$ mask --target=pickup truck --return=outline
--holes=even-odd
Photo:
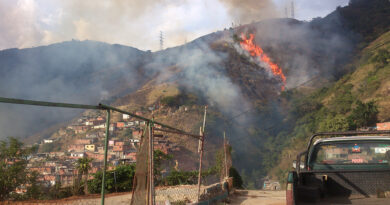
[[[307,150],[298,154],[297,159],[293,164],[294,170],[289,172],[287,177],[286,198],[287,205],[312,204],[360,204],[364,205],[373,204],[390,204],[390,130],[386,131],[344,132],[317,133],[311,137],[307,147]]]

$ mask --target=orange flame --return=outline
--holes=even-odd
[[[245,50],[248,51],[251,56],[258,57],[258,59],[266,63],[270,68],[274,76],[278,76],[281,80],[283,83],[281,90],[283,91],[285,89],[286,79],[286,78],[281,68],[276,64],[272,62],[270,58],[266,55],[261,47],[257,45],[253,42],[254,36],[254,34],[249,34],[249,38],[245,37],[247,36],[241,33],[241,37],[242,41],[240,43],[241,47]]]

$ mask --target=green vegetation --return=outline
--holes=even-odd
[[[80,193],[80,184],[82,175],[84,175],[84,194],[88,194],[88,182],[87,184],[88,178],[88,173],[91,168],[90,164],[93,160],[93,159],[85,157],[78,159],[75,167],[78,171],[78,179],[75,184],[74,187],[74,194],[76,194]]]
[[[160,101],[162,105],[170,107],[178,107],[182,105],[188,105],[186,106],[197,104],[199,101],[198,97],[194,94],[188,93],[180,93],[180,94],[173,96],[169,96],[163,97]]]
[[[122,132],[121,130],[117,136],[118,138],[122,140],[126,140],[130,138],[133,138],[132,134],[132,130],[130,129],[123,129]]]
[[[53,143],[46,143],[42,145],[41,148],[41,152],[48,153],[53,151],[54,150],[54,146]]]
[[[353,130],[366,127],[374,126],[377,122],[389,120],[388,116],[390,107],[388,103],[390,99],[386,89],[382,89],[387,86],[390,78],[390,31],[373,42],[365,49],[361,53],[362,58],[354,63],[355,71],[344,76],[332,85],[326,88],[322,88],[308,94],[306,94],[297,89],[284,92],[281,96],[284,102],[288,102],[287,105],[278,105],[288,107],[286,116],[278,127],[273,127],[269,130],[264,131],[260,128],[256,133],[273,133],[273,137],[267,138],[262,148],[265,151],[262,154],[262,165],[268,173],[278,178],[283,184],[287,171],[290,169],[291,163],[297,153],[304,150],[308,139],[310,135],[317,132],[332,131],[340,131]]]
[[[26,196],[35,197],[34,193],[40,191],[35,187],[36,183],[37,173],[32,173],[28,178],[28,174],[25,169],[27,164],[27,158],[29,154],[36,151],[29,148],[24,148],[22,143],[15,138],[9,137],[8,141],[0,141],[0,201],[8,199],[18,197],[14,194],[12,198],[9,194],[22,185],[27,181],[34,182],[32,187],[28,189],[29,191]]]
[[[170,186],[188,184],[195,184],[197,183],[198,175],[198,171],[178,171],[174,170],[170,172],[168,176],[164,178],[163,184],[166,185]]]
[[[384,67],[390,63],[390,52],[388,50],[384,49],[379,49],[377,53],[371,58],[371,62],[373,63],[377,63],[382,67]]]
[[[124,165],[118,166],[115,170],[107,171],[106,174],[106,185],[105,190],[106,188],[107,193],[131,191],[133,184],[133,180],[135,172],[135,164],[130,164],[132,165]],[[94,179],[88,181],[88,189],[90,193],[100,193],[101,191],[102,180],[103,172],[101,171],[96,172],[98,173],[93,174],[94,178]]]
[[[26,197],[29,199],[40,199],[44,193],[42,189],[42,185],[38,182],[39,173],[36,171],[32,171],[27,177],[27,182],[31,185],[27,187]]]
[[[243,187],[243,181],[238,171],[233,167],[232,166],[229,170],[229,177],[233,177],[233,187],[240,189],[244,188]]]

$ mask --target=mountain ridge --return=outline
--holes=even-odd
[[[158,104],[166,97],[178,99],[188,94],[196,97],[195,104],[199,106],[209,104],[213,114],[207,123],[212,125],[207,134],[214,136],[213,143],[219,143],[217,138],[225,129],[236,151],[233,158],[241,173],[252,178],[265,175],[279,158],[269,153],[281,151],[273,148],[290,137],[283,133],[294,129],[287,116],[292,106],[289,101],[291,95],[307,96],[317,89],[343,78],[346,73],[353,72],[356,67],[351,62],[357,58],[361,47],[368,44],[372,38],[379,36],[389,29],[388,17],[383,12],[389,9],[389,2],[384,0],[374,0],[364,11],[366,4],[360,4],[360,0],[351,2],[349,6],[341,8],[324,18],[319,18],[307,23],[291,19],[269,20],[227,29],[203,36],[184,45],[155,52],[142,51],[132,47],[113,45],[91,41],[84,42],[72,41],[41,47],[26,49],[11,49],[0,51],[0,92],[2,96],[41,100],[96,104],[100,100],[126,109],[145,108]],[[0,119],[0,128],[5,131],[4,135],[29,135],[44,128],[77,117],[81,112],[48,109],[48,111],[36,108],[24,108],[1,104],[0,116],[10,116]],[[266,67],[247,54],[239,45],[240,34],[255,33],[255,41],[283,70],[287,77],[287,90],[282,92],[280,88],[280,82],[270,74]],[[77,45],[67,50],[53,48],[65,45]],[[374,19],[373,25],[361,20],[365,18]],[[25,132],[7,132],[10,129],[21,129]],[[90,46],[76,48],[81,44]],[[47,138],[49,134],[39,138]]]

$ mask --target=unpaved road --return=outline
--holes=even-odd
[[[230,201],[229,205],[285,205],[285,191],[272,191],[250,190],[237,190],[235,194],[229,197]],[[11,202],[0,202],[0,205],[35,205],[39,204],[46,205],[95,205],[100,204],[100,197],[98,194],[86,196],[74,197],[59,200],[37,201]],[[131,193],[127,192],[128,193],[107,194],[105,204],[122,205],[126,205],[130,204],[131,198]]]
[[[231,197],[229,197],[230,199],[230,205],[280,205],[284,205],[286,204],[285,191],[273,191],[251,190],[237,190],[235,194]]]

